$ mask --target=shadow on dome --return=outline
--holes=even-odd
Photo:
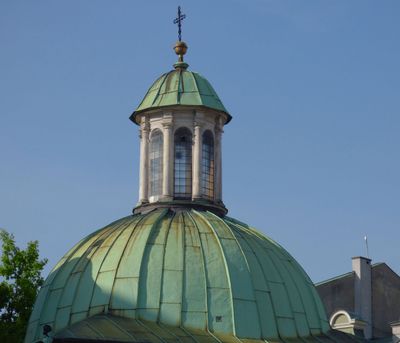
[[[48,339],[46,336],[46,329],[51,328],[51,331],[47,334],[50,338],[56,336],[59,331],[74,325],[89,317],[99,314],[103,314],[108,312],[109,295],[95,282],[103,274],[98,272],[99,269],[88,256],[101,245],[102,241],[97,241],[97,244],[93,244],[81,257],[77,257],[70,259],[64,257],[49,274],[38,295],[33,311],[31,315],[25,340],[25,342],[34,342]]]

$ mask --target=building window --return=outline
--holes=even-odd
[[[190,199],[192,195],[192,135],[190,131],[186,128],[180,128],[175,132],[174,141],[175,145],[174,150],[174,197],[180,199]]]
[[[202,195],[211,200],[214,198],[214,168],[215,170],[214,163],[214,140],[213,135],[211,131],[208,130],[203,133],[202,142],[202,166],[201,164],[202,172],[201,184],[202,190]]]
[[[162,194],[162,186],[163,164],[163,135],[161,131],[156,130],[151,133],[149,162],[150,166],[150,176],[149,181],[150,179],[149,196],[157,196]]]

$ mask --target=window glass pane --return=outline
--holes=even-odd
[[[181,128],[176,131],[174,138],[175,147],[174,154],[174,197],[184,199],[190,199],[192,195],[192,135],[190,131],[186,128]]]
[[[157,130],[152,133],[151,137],[150,146],[150,154],[149,158],[150,168],[150,185],[149,190],[150,196],[162,195],[162,185],[163,163],[163,137],[162,133],[158,130]]]
[[[202,195],[211,200],[214,198],[214,141],[213,136],[211,131],[208,130],[204,132],[202,139],[202,178],[201,183],[202,191]]]

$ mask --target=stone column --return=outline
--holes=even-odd
[[[215,127],[215,170],[214,191],[214,195],[216,203],[222,203],[222,132],[223,134],[222,125],[222,119],[220,116],[217,120]]]
[[[140,164],[139,187],[139,204],[143,204],[148,202],[148,171],[149,149],[149,124],[148,119],[143,115],[141,119],[140,130]]]
[[[202,148],[202,137],[201,126],[199,122],[195,120],[194,125],[194,135],[193,154],[193,158],[192,181],[192,196],[193,200],[201,198],[201,170]]]
[[[163,176],[162,201],[168,201],[172,200],[173,196],[173,136],[172,132],[173,128],[172,120],[172,116],[170,117],[164,116],[163,129]]]

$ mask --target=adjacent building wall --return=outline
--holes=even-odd
[[[322,283],[316,285],[317,290],[325,307],[328,319],[337,311],[342,310],[352,313],[354,312],[354,273],[349,273],[334,279],[328,280]]]
[[[373,329],[373,337],[386,337],[391,335],[392,330],[390,323],[400,320],[400,277],[385,264],[383,263],[372,266],[372,307]]]
[[[372,337],[377,338],[388,337],[392,336],[392,329],[390,324],[400,319],[400,276],[393,271],[384,263],[380,263],[372,266],[371,270],[372,286]],[[343,310],[357,315],[355,309],[355,273],[352,272],[320,283],[316,285],[317,290],[325,307],[328,319],[337,311]]]

